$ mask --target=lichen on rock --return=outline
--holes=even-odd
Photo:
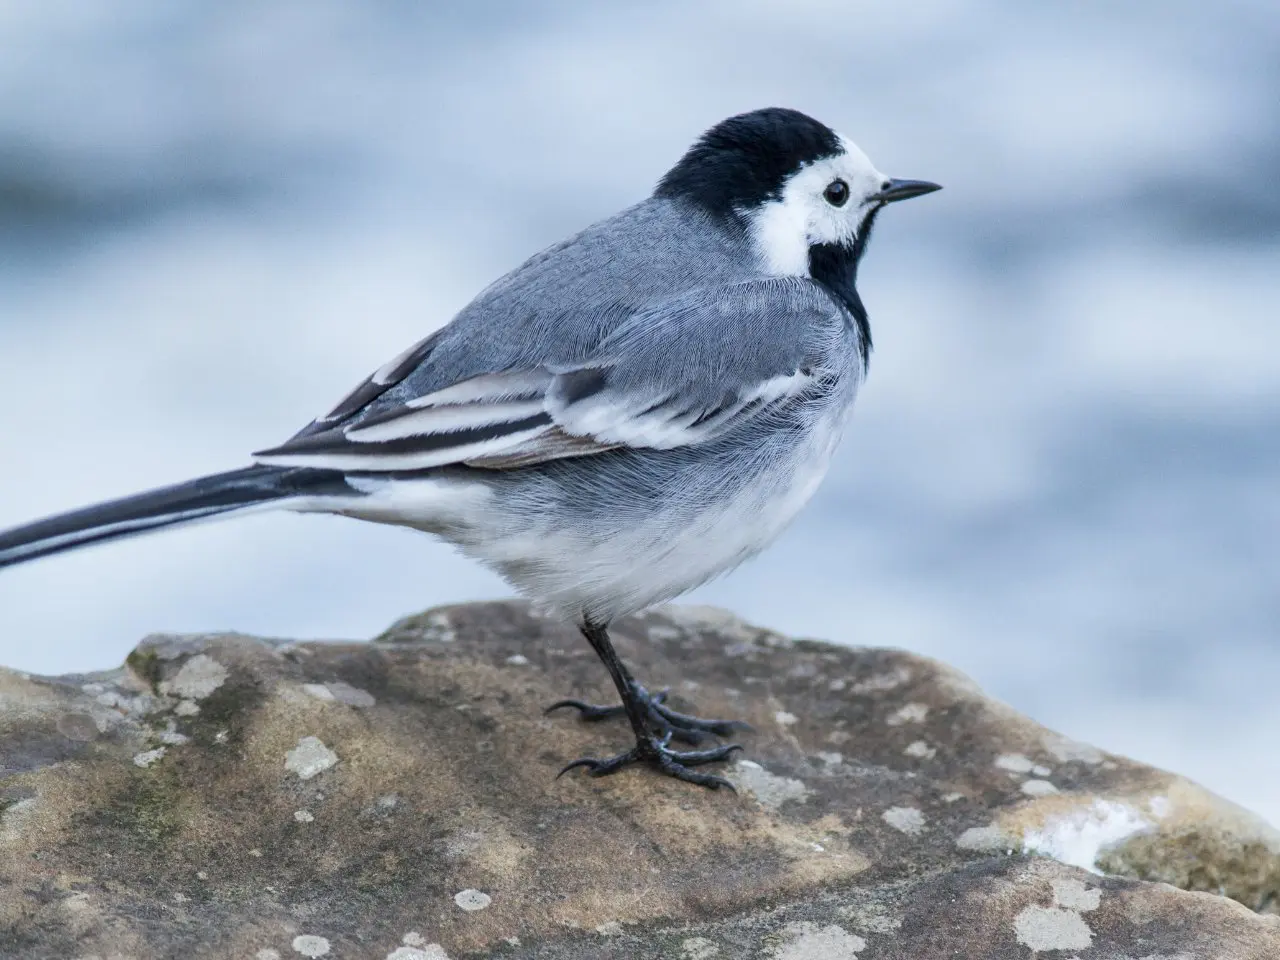
[[[745,755],[725,768],[739,792],[710,792],[634,769],[608,779],[554,775],[568,759],[626,745],[626,727],[542,716],[542,707],[565,695],[611,700],[606,674],[572,629],[514,602],[453,607],[402,620],[373,644],[282,644],[234,635],[149,638],[119,671],[59,680],[0,673],[0,956],[254,957],[259,958],[714,960],[1016,956],[1265,958],[1280,956],[1280,845],[1272,828],[1185,780],[1061,737],[989,698],[951,668],[904,652],[793,640],[712,610],[667,607],[616,625],[618,650],[653,687],[671,686],[673,704],[749,721]]]

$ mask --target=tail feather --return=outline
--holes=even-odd
[[[0,568],[84,546],[122,538],[260,506],[287,499],[318,495],[359,495],[347,483],[339,471],[259,465],[205,477],[80,509],[0,532]]]

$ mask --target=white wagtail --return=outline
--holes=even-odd
[[[773,107],[733,117],[708,130],[662,178],[651,197],[536,255],[483,291],[449,323],[379,369],[334,408],[285,443],[254,455],[254,465],[82,509],[0,533],[0,566],[192,521],[268,508],[334,514],[411,527],[437,535],[494,569],[526,596],[574,621],[604,663],[623,701],[619,708],[568,700],[587,720],[625,714],[636,736],[635,747],[609,759],[584,758],[569,764],[601,777],[641,761],[677,778],[716,788],[728,781],[690,768],[726,759],[738,745],[677,752],[671,739],[697,746],[707,735],[726,736],[741,725],[677,713],[635,681],[612,647],[606,628],[614,619],[675,597],[736,566],[772,542],[816,491],[866,372],[872,344],[868,317],[854,283],[877,214],[886,204],[938,190],[936,183],[885,178],[855,144],[803,113]]]

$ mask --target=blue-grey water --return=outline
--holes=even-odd
[[[693,596],[790,633],[907,647],[955,663],[997,696],[1070,735],[1182,772],[1280,822],[1280,171],[1280,8],[1274,1],[1023,4],[1013,0],[838,3],[819,0],[441,5],[288,0],[212,3],[141,0],[65,5],[9,0],[0,17],[0,526],[131,490],[243,464],[247,452],[280,440],[530,252],[642,196],[697,132],[729,113],[775,103],[803,108],[852,136],[891,175],[939,180],[947,189],[884,215],[860,278],[877,342],[870,380],[832,474],[812,505],[772,552]],[[212,525],[32,564],[0,574],[0,663],[42,673],[110,667],[146,632],[227,629],[297,637],[368,637],[399,615],[435,604],[507,594],[501,581],[420,535],[328,518],[276,516]]]

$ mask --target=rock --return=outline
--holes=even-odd
[[[946,957],[1280,958],[1280,834],[1187,780],[1064,739],[989,698],[947,666],[902,652],[792,640],[713,611],[671,607],[617,625],[618,649],[653,688],[670,685],[675,706],[751,721],[746,755],[725,770],[740,792],[713,792],[634,770],[606,779],[554,775],[570,759],[624,748],[629,737],[622,723],[588,724],[541,708],[563,695],[612,700],[604,670],[573,630],[509,602],[442,609],[398,623],[374,644],[280,643],[233,635],[148,638],[118,672],[48,679],[0,672],[0,957],[412,958],[609,958],[821,960]]]

